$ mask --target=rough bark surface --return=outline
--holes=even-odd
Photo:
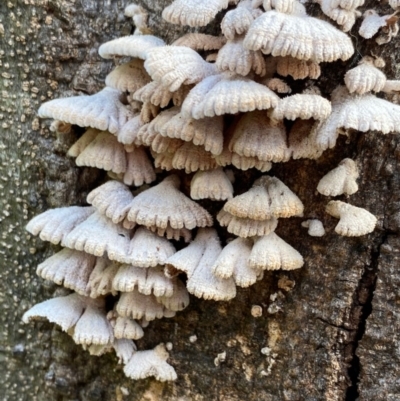
[[[303,201],[306,207],[304,218],[321,218],[329,234],[321,238],[310,237],[300,225],[303,218],[293,218],[281,223],[277,232],[301,252],[306,262],[303,268],[292,273],[269,272],[252,288],[239,290],[236,298],[230,302],[211,302],[192,298],[190,306],[174,318],[151,323],[143,340],[137,342],[140,349],[153,347],[161,341],[173,343],[170,361],[179,375],[175,383],[161,383],[151,380],[133,382],[125,377],[114,356],[91,357],[58,328],[49,324],[23,325],[21,319],[23,312],[36,303],[64,291],[35,277],[36,264],[55,251],[46,244],[28,235],[23,229],[28,219],[49,208],[83,203],[87,193],[101,177],[94,169],[79,169],[64,155],[72,138],[56,138],[35,115],[39,104],[51,98],[67,96],[77,91],[91,94],[100,89],[112,63],[100,59],[96,51],[101,42],[132,32],[131,22],[122,15],[128,0],[9,0],[0,3],[0,158],[1,162],[0,195],[1,206],[0,285],[0,386],[3,401],[142,400],[261,400],[270,401],[291,400],[396,400],[400,399],[398,333],[400,318],[398,312],[400,279],[397,272],[400,256],[400,141],[396,135],[383,136],[378,133],[352,134],[349,139],[341,137],[336,148],[327,152],[318,161],[297,161],[275,166],[272,172],[284,181]],[[379,218],[379,223],[373,234],[359,238],[338,237],[333,230],[337,221],[324,213],[325,199],[314,190],[320,178],[345,157],[352,157],[360,166],[359,192],[350,198],[352,204],[366,208]],[[150,28],[169,42],[184,31],[161,21],[161,11],[171,0],[148,0],[139,2],[150,11]],[[343,79],[343,62],[324,66],[322,89],[328,92]],[[373,51],[385,57],[389,78],[399,76],[395,51],[398,40]],[[235,184],[238,191],[245,191],[256,174],[251,172],[242,175]],[[355,64],[370,45],[357,39],[357,53],[348,65]],[[263,315],[257,319],[250,314],[252,305],[262,305]],[[221,352],[226,352],[226,361],[217,367],[213,361]],[[195,343],[188,341],[193,334],[198,337]],[[367,2],[365,9],[375,2]]]

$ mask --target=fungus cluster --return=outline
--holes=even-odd
[[[162,343],[149,351],[138,351],[133,341],[141,338],[150,321],[173,316],[189,304],[189,293],[205,299],[230,300],[236,296],[236,286],[247,287],[262,279],[264,270],[294,270],[305,264],[300,253],[274,232],[279,222],[294,216],[303,217],[304,203],[277,177],[265,174],[274,164],[300,158],[316,159],[328,148],[334,147],[338,136],[351,129],[363,132],[374,130],[384,133],[400,132],[400,107],[375,96],[372,92],[390,92],[399,89],[398,81],[388,81],[381,70],[382,60],[367,56],[345,75],[345,86],[335,89],[330,100],[323,96],[315,83],[296,94],[284,78],[316,80],[321,75],[320,63],[349,59],[355,51],[350,37],[329,23],[307,15],[305,6],[296,0],[175,0],[162,13],[167,22],[195,27],[206,26],[220,11],[229,7],[222,20],[220,37],[190,32],[169,45],[151,35],[146,23],[147,13],[140,7],[131,4],[126,11],[137,27],[135,34],[110,41],[100,46],[99,53],[104,59],[132,59],[116,67],[106,78],[106,87],[97,94],[52,100],[40,106],[39,117],[53,119],[52,127],[61,135],[69,135],[76,125],[86,130],[68,152],[78,166],[90,166],[107,171],[105,182],[87,195],[88,206],[73,206],[49,210],[32,219],[26,228],[29,232],[64,248],[38,266],[36,274],[74,291],[70,295],[45,301],[26,312],[24,322],[43,317],[57,324],[93,355],[99,355],[114,349],[124,367],[125,374],[134,379],[152,376],[159,380],[174,380],[177,374],[167,362],[168,353]],[[366,210],[338,200],[328,202],[326,212],[340,220],[334,231],[341,235],[350,236],[366,235],[374,230],[376,218]],[[322,178],[317,187],[318,192],[329,197],[354,194],[357,190],[358,168],[352,159],[344,159],[337,167]],[[352,28],[364,0],[319,0],[322,11],[346,31]],[[234,196],[234,173],[249,169],[259,169],[259,177],[247,192]],[[313,218],[302,222],[312,236],[323,236],[325,230],[320,220]],[[225,201],[215,218],[195,200]],[[217,225],[226,229],[229,240],[223,246],[216,230]],[[190,191],[183,187],[181,179],[190,176]],[[113,307],[106,307],[105,296],[113,297]]]

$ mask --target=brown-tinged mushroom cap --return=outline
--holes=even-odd
[[[195,51],[187,47],[181,46],[166,46],[148,50],[147,57],[144,66],[154,81],[159,82],[171,92],[177,91],[183,84],[187,85],[199,82],[208,76],[216,74],[216,70],[215,65],[207,62]]]
[[[76,159],[77,166],[81,166],[94,167],[108,171],[111,171],[117,174],[125,172],[127,167],[126,152],[123,144],[119,143],[115,136],[107,132],[100,132],[94,139],[79,155]]]
[[[212,218],[206,210],[179,191],[179,178],[173,175],[166,178],[159,184],[139,194],[133,201],[131,209],[128,215],[128,220],[146,226],[156,226],[162,228],[167,227],[168,222],[172,228],[179,229],[183,228],[192,229],[196,227],[212,226]]]
[[[38,111],[39,118],[52,118],[83,127],[90,127],[116,134],[127,121],[133,117],[132,112],[120,101],[121,93],[117,90],[107,87],[96,94],[89,96],[78,96],[51,100],[41,105]]]
[[[132,118],[125,123],[120,130],[117,137],[119,142],[126,145],[131,145],[135,140],[141,127],[144,125],[141,119],[140,114],[137,114]]]
[[[221,167],[220,167],[213,170],[196,172],[191,181],[190,188],[190,197],[195,200],[203,199],[220,200],[225,200],[233,198],[233,187],[231,182]]]
[[[352,159],[347,158],[342,160],[339,164],[339,166],[332,170],[323,177],[321,179],[318,184],[317,191],[323,195],[328,196],[336,196],[344,194],[351,195],[357,192],[358,188],[356,181],[359,175],[357,167],[355,163]]]
[[[111,72],[107,76],[105,82],[107,86],[118,90],[122,92],[135,92],[147,84],[152,80],[144,68],[144,64],[142,60],[135,59],[129,62],[118,66]]]
[[[298,118],[303,119],[308,119],[312,118],[316,120],[324,120],[328,118],[332,111],[332,107],[330,101],[316,94],[294,94],[296,95],[289,96],[280,100],[277,106],[273,111],[270,118],[277,120],[282,120],[285,118],[290,120],[294,120]]]
[[[104,258],[98,258],[96,265],[91,274],[87,283],[86,289],[89,294],[91,298],[95,298],[112,293],[113,295],[117,295],[116,294],[112,287],[112,282],[118,270],[119,265]]]
[[[374,66],[374,61],[372,57],[364,57],[358,66],[346,72],[344,80],[347,88],[351,94],[352,93],[363,94],[372,91],[376,92],[380,92],[384,88],[386,81],[386,77],[384,73],[380,70]]]
[[[142,123],[148,123],[157,116],[160,110],[160,106],[156,106],[149,102],[144,102],[141,109],[140,116]]]
[[[172,162],[174,155],[174,153],[165,152],[161,153],[153,152],[155,151],[151,150],[151,154],[154,160],[154,166],[163,170],[170,171],[173,169]]]
[[[284,57],[279,57],[277,64],[277,73],[282,76],[292,76],[295,80],[308,78],[313,79],[318,79],[321,73],[321,70],[319,64],[311,60],[299,60],[289,56]]]
[[[212,272],[218,277],[226,279],[232,276],[237,286],[244,287],[248,287],[256,282],[259,276],[259,272],[256,270],[250,267],[248,262],[253,244],[250,239],[237,238],[226,245],[212,267]]]
[[[327,22],[306,15],[305,12],[294,15],[290,15],[275,11],[268,11],[260,16],[253,22],[248,31],[244,41],[244,46],[252,51],[260,50],[265,54],[270,54],[273,56],[289,56],[303,60],[312,60],[318,63],[325,61],[329,63],[338,59],[346,60],[350,58],[354,52],[354,48],[351,40],[347,35],[335,28]],[[298,4],[297,10],[302,5]]]
[[[162,136],[161,134],[157,133],[151,143],[151,148],[154,152],[158,153],[162,153],[166,152],[171,153],[175,153],[179,148],[183,146],[185,142],[179,139],[175,139]]]
[[[330,201],[325,208],[326,212],[332,216],[340,219],[339,222],[335,228],[335,232],[344,236],[361,236],[372,232],[375,228],[378,219],[372,214],[366,210],[341,201]]]
[[[253,246],[249,260],[250,267],[254,269],[271,270],[276,270],[280,269],[285,270],[293,270],[301,267],[304,263],[303,258],[300,253],[282,239],[276,234],[273,232],[268,235],[256,238],[254,246]]]
[[[160,319],[164,317],[173,317],[175,313],[166,309],[163,305],[157,302],[155,295],[146,295],[142,294],[135,288],[132,292],[122,293],[117,305],[116,309],[119,315],[123,317],[130,317],[134,319],[140,319],[144,317],[147,321],[151,321],[157,318]]]
[[[241,156],[250,157],[256,157],[259,161],[278,162],[287,161],[290,156],[286,143],[286,131],[283,124],[272,124],[270,119],[265,111],[256,111],[243,114],[234,129],[232,138],[229,143],[229,149]]]
[[[124,372],[126,376],[135,380],[143,379],[145,378],[154,376],[156,380],[162,381],[172,381],[177,379],[176,373],[173,367],[166,362],[169,356],[164,344],[160,344],[152,350],[144,351],[139,351],[133,354],[133,355],[129,362],[124,366]]]
[[[243,37],[237,37],[237,38],[230,40],[219,50],[216,62],[217,69],[221,72],[229,71],[240,75],[247,76],[252,70],[256,74],[263,76],[266,74],[266,66],[263,54],[259,51],[253,51],[243,48]]]
[[[116,250],[113,256],[113,260],[116,260],[120,262],[143,268],[152,267],[159,265],[163,265],[169,257],[175,253],[175,248],[168,240],[155,234],[146,228],[139,226],[130,242],[128,250],[121,249],[120,253]]]
[[[378,33],[381,28],[388,27],[387,39],[378,44],[386,43],[390,41],[392,37],[397,35],[399,29],[397,24],[398,18],[395,14],[387,15],[380,16],[374,9],[369,9],[364,12],[363,17],[363,21],[358,31],[359,35],[366,39],[370,39],[371,38]]]
[[[171,100],[175,106],[181,106],[184,100],[191,88],[192,87],[188,85],[184,85],[180,87],[177,91],[171,92],[166,88],[156,81],[152,81],[138,90],[133,94],[133,98],[144,103],[149,102],[154,105],[163,108],[168,106]]]
[[[188,306],[190,301],[188,292],[185,285],[177,278],[172,280],[173,290],[173,294],[169,297],[166,296],[156,297],[157,302],[158,302],[165,306],[168,310],[175,311],[179,311],[183,310]]]
[[[139,58],[145,60],[148,50],[155,47],[165,46],[165,42],[161,39],[151,35],[132,35],[115,39],[105,43],[100,46],[98,52],[101,57],[107,59],[113,58],[115,56],[126,56],[135,58]]]
[[[198,27],[207,25],[213,20],[217,13],[223,9],[227,8],[229,4],[229,0],[175,0],[174,2],[163,10],[162,15],[163,19],[173,24],[186,25],[193,27]]]
[[[203,146],[197,146],[190,142],[184,142],[175,152],[174,156],[172,160],[172,167],[179,170],[184,169],[187,174],[201,170],[201,171],[213,169],[217,167],[217,164],[211,153],[206,151]]]
[[[144,336],[144,332],[142,328],[139,323],[132,319],[125,317],[118,316],[118,315],[115,311],[111,311],[111,313],[109,312],[107,316],[110,321],[111,325],[113,326],[114,336],[117,339],[125,339],[138,340]]]
[[[89,128],[69,149],[67,153],[68,156],[73,157],[75,158],[79,156],[88,145],[92,142],[93,142],[96,137],[101,131],[97,130],[98,129]]]
[[[207,34],[199,33],[188,33],[175,40],[172,44],[174,46],[185,46],[197,51],[203,51],[218,50],[226,43],[226,39],[222,36],[215,36]]]
[[[265,82],[266,86],[273,91],[278,93],[281,94],[289,94],[293,91],[292,90],[286,82],[279,78],[270,78],[272,79],[267,79]]]
[[[50,322],[54,323],[60,326],[63,331],[67,331],[75,325],[81,316],[86,307],[88,298],[83,297],[75,293],[73,293],[67,296],[50,299],[35,305],[23,314],[22,320],[24,323],[28,323],[32,320],[36,320],[39,318],[45,318]]]
[[[171,118],[161,126],[159,131],[161,135],[171,138],[177,138],[185,141],[189,141],[198,146],[203,146],[205,150],[215,155],[222,153],[223,143],[223,117],[219,116],[197,120],[184,117],[180,112]]]
[[[257,235],[259,236],[266,235],[275,230],[279,221],[273,217],[269,219],[261,220],[255,220],[247,218],[241,218],[233,215],[229,213],[222,209],[217,215],[217,219],[221,226],[227,227],[227,231],[240,237],[245,238],[252,237]]]
[[[114,255],[119,255],[128,252],[130,241],[130,232],[119,225],[114,224],[104,216],[97,212],[95,212],[83,222],[76,226],[62,241],[62,245],[72,249],[83,251],[101,257],[107,253],[110,260],[114,260]]]
[[[279,218],[284,216],[284,218],[303,214],[304,207],[300,199],[281,181],[275,177],[263,176],[260,179],[256,180],[252,188],[248,191],[229,200],[224,206],[223,210],[237,217],[258,220],[267,220],[273,217]]]
[[[172,280],[166,277],[161,266],[152,267],[147,269],[130,265],[121,265],[113,281],[113,288],[118,291],[125,292],[131,292],[136,288],[141,293],[147,295],[153,294],[157,297],[171,297],[173,294],[173,284]]]
[[[332,95],[332,113],[327,120],[317,127],[317,143],[321,150],[334,147],[338,136],[340,128],[349,129],[354,129],[358,131],[365,132],[373,130],[386,134],[393,132],[400,132],[400,106],[394,104],[383,99],[378,98],[371,94],[367,94],[360,96],[350,95],[345,88],[339,87]]]
[[[302,120],[298,119],[293,125],[290,131],[289,136],[289,150],[291,154],[293,159],[302,159],[300,158],[317,159],[322,155],[323,151],[317,144],[317,131],[315,128],[315,121],[311,119],[309,120]]]
[[[117,181],[109,181],[90,192],[87,197],[87,202],[95,207],[97,211],[112,220],[112,222],[117,224],[124,220],[130,208],[130,205],[134,197],[127,186]]]
[[[156,175],[152,164],[144,148],[142,147],[136,147],[132,151],[127,153],[127,167],[123,177],[123,182],[127,185],[140,186],[144,184],[144,183],[148,184],[156,180]]]
[[[207,229],[199,229],[197,236],[189,246],[179,251],[167,260],[167,269],[177,269],[187,273],[188,280],[186,285],[189,293],[205,299],[224,300],[233,299],[236,295],[236,287],[232,278],[228,279],[221,279],[212,274],[211,268],[221,251],[221,248],[217,234],[215,230],[209,228]]]
[[[51,209],[35,217],[27,224],[26,229],[29,232],[34,235],[38,235],[44,241],[48,241],[54,244],[57,244],[64,241],[65,237],[78,225],[87,219],[91,215],[94,213],[95,209],[91,207],[70,206],[72,207],[67,207]]]
[[[325,230],[323,224],[320,220],[316,219],[310,219],[301,223],[302,228],[303,227],[308,228],[308,234],[311,236],[320,237],[325,235]]]

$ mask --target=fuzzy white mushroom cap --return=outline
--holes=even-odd
[[[355,163],[352,159],[346,158],[341,161],[337,167],[322,177],[318,184],[317,188],[318,192],[326,196],[336,196],[344,194],[347,195],[351,195],[357,192],[358,188],[356,181],[359,175],[357,167]]]
[[[379,44],[383,44],[389,42],[393,36],[396,36],[399,30],[398,23],[397,25],[398,18],[395,14],[387,15],[380,16],[374,9],[369,9],[364,12],[363,17],[364,19],[361,25],[358,34],[364,38],[369,39],[378,33],[381,28],[387,28],[388,31],[385,38],[378,39],[377,42]]]
[[[346,8],[335,5],[339,2],[335,0],[320,0],[321,8],[324,14],[331,18],[333,20],[339,25],[341,25],[344,32],[348,32],[352,28],[355,23],[357,17],[361,16],[361,12],[357,11],[356,9],[359,5],[351,8],[347,6]],[[343,4],[347,1],[342,1]]]
[[[176,373],[173,367],[166,362],[169,356],[164,344],[160,344],[152,350],[136,352],[125,366],[124,371],[125,375],[128,377],[136,380],[154,376],[156,380],[162,381],[172,381],[177,379]]]
[[[138,322],[132,319],[125,317],[118,316],[118,314],[114,311],[108,312],[107,318],[109,319],[114,331],[114,337],[117,339],[127,339],[136,340],[141,338],[145,335],[143,329]]]
[[[325,208],[326,212],[334,217],[339,218],[339,222],[335,228],[335,230],[339,235],[348,236],[361,236],[372,232],[375,228],[378,219],[372,214],[366,210],[340,201],[330,201]]]
[[[311,236],[320,237],[325,235],[325,230],[323,224],[320,220],[316,219],[310,219],[301,223],[302,228],[303,227],[308,228],[308,234]]]
[[[233,187],[231,182],[221,167],[216,169],[208,171],[198,171],[192,178],[190,186],[190,197],[195,200],[201,199],[222,200],[232,199],[233,195]]]

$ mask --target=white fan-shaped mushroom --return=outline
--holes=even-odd
[[[302,228],[303,227],[308,228],[308,234],[311,236],[320,237],[325,235],[325,230],[323,225],[321,221],[317,219],[310,219],[301,223]]]
[[[232,199],[233,195],[233,187],[231,182],[221,167],[210,171],[198,171],[192,178],[190,186],[190,197],[195,200],[201,199],[222,200]]]

